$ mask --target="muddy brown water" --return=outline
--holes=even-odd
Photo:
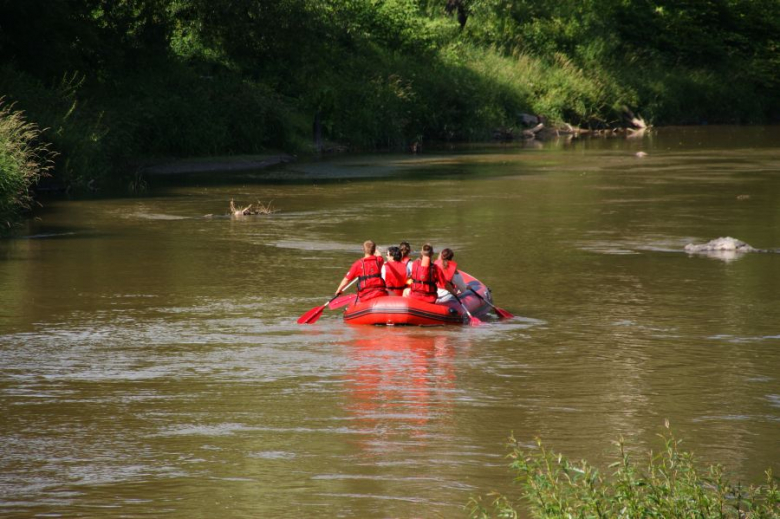
[[[616,457],[610,441],[622,436],[638,453],[655,447],[665,418],[703,462],[721,462],[733,478],[757,483],[767,467],[780,473],[780,254],[748,254],[726,259],[684,254],[683,245],[731,235],[761,249],[780,248],[780,128],[712,128],[660,129],[646,137],[428,151],[421,155],[349,156],[255,172],[182,178],[153,177],[148,195],[50,201],[19,237],[0,242],[0,515],[111,517],[462,517],[468,498],[494,490],[512,492],[504,444],[510,433],[529,446],[537,436],[554,449],[604,467]],[[404,240],[453,248],[460,266],[492,287],[496,303],[518,317],[477,327],[419,328],[349,327],[329,309],[314,326],[297,326],[296,317],[327,299],[368,237],[385,246]],[[280,210],[272,216],[225,218],[231,197],[239,204],[270,200]]]

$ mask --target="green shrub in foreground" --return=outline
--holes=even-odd
[[[728,518],[751,519],[780,517],[780,492],[770,470],[766,472],[767,484],[746,488],[726,481],[721,466],[710,466],[703,472],[697,467],[692,453],[680,450],[680,442],[669,430],[662,436],[664,449],[656,454],[651,452],[644,464],[631,459],[622,440],[616,443],[621,459],[610,466],[614,471],[611,478],[606,478],[595,468],[583,461],[574,463],[546,448],[537,439],[538,449],[530,452],[519,447],[512,437],[511,466],[521,487],[522,510],[527,508],[534,518]],[[489,504],[484,503],[482,498],[471,498],[469,505],[471,518],[519,518],[518,506],[505,496],[493,494]]]
[[[22,113],[14,110],[12,106],[6,106],[0,97],[0,232],[10,227],[18,213],[28,208],[32,199],[30,189],[42,175],[46,175],[52,165],[50,153],[46,145],[37,143],[39,131],[36,125],[26,121]]]

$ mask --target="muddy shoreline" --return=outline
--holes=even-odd
[[[141,166],[137,169],[140,173],[152,175],[168,175],[246,171],[263,169],[280,164],[295,162],[298,157],[288,154],[272,154],[267,155],[247,155],[231,157],[207,157],[192,159],[180,159],[158,162]]]

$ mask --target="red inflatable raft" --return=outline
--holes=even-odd
[[[488,304],[472,293],[472,289],[486,300],[492,302],[491,296],[487,287],[479,281],[467,274],[461,271],[461,275],[464,281],[471,290],[459,296],[463,307],[456,299],[442,304],[431,304],[414,299],[397,296],[390,296],[377,298],[364,302],[358,302],[347,307],[344,316],[345,323],[354,324],[434,326],[453,324],[457,325],[467,323],[467,315],[463,308],[464,305],[472,315],[478,318],[487,314],[491,309]]]

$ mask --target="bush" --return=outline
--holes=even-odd
[[[546,448],[537,440],[538,450],[527,452],[521,449],[512,437],[511,466],[521,487],[521,498],[534,518],[712,518],[767,519],[780,517],[780,492],[770,470],[766,472],[767,484],[747,488],[726,481],[722,467],[713,464],[703,472],[697,468],[693,454],[680,449],[680,443],[667,428],[667,432],[661,436],[664,450],[657,454],[650,452],[646,465],[639,464],[631,458],[622,440],[614,443],[619,448],[620,460],[610,466],[614,471],[611,478],[606,478],[595,468],[584,461],[574,463]],[[473,498],[469,504],[471,518],[515,518],[519,516],[518,508],[508,497],[493,494],[491,504],[485,505],[482,498]]]
[[[46,175],[52,166],[52,155],[49,151],[47,145],[38,142],[40,132],[35,124],[27,122],[23,114],[12,107],[4,104],[4,100],[0,99],[0,231],[9,229],[18,213],[29,208],[32,200],[30,189],[42,175]]]
[[[36,123],[40,127],[47,128],[46,139],[57,153],[56,168],[57,176],[63,184],[77,187],[85,185],[92,179],[106,174],[111,168],[110,158],[123,146],[115,137],[116,129],[110,130],[105,111],[97,106],[96,101],[83,91],[88,78],[78,73],[67,74],[48,84],[11,65],[0,66],[0,94],[7,93],[17,106],[23,108],[26,118]]]

